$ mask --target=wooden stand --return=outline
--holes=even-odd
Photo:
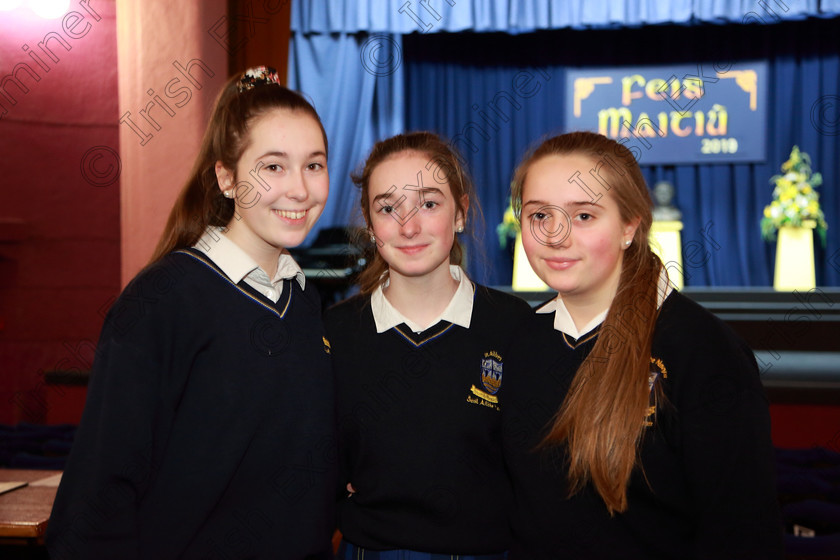
[[[802,227],[783,226],[779,229],[778,234],[774,282],[774,289],[778,291],[809,290],[815,288],[815,275],[813,237],[813,229],[817,226],[815,221],[804,221]]]
[[[683,225],[681,221],[654,221],[651,226],[650,237],[650,247],[662,260],[668,273],[670,283],[678,290],[682,289],[684,285],[682,256],[681,249],[681,232]]]
[[[17,544],[16,538],[27,544],[42,544],[47,524],[60,480],[61,471],[6,469],[0,469],[0,482],[21,481],[28,485],[0,495],[0,545]]]

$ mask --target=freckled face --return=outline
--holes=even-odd
[[[617,290],[626,242],[633,239],[636,226],[622,222],[618,206],[609,190],[593,185],[594,196],[570,180],[577,172],[585,182],[597,162],[586,155],[547,155],[530,166],[523,187],[522,226],[523,246],[534,271],[548,285],[559,292],[565,301],[599,305],[605,308],[609,306]]]
[[[259,261],[259,256],[299,245],[317,221],[325,205],[329,189],[326,150],[321,130],[316,120],[306,113],[284,109],[275,109],[256,120],[250,127],[248,145],[237,163],[235,174],[217,162],[216,171],[220,189],[235,194],[236,214],[228,225],[227,235],[252,257]]]
[[[383,161],[372,171],[369,182],[370,227],[377,239],[378,251],[389,266],[389,274],[415,277],[438,273],[442,270],[448,274],[450,252],[454,242],[455,230],[465,222],[459,213],[448,182],[438,183],[426,167],[430,159],[427,155],[415,152],[401,152]]]

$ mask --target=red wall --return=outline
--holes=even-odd
[[[836,452],[840,452],[840,406],[781,404],[772,404],[771,409],[772,437],[775,446],[783,448],[803,448],[822,447],[830,449]]]
[[[44,385],[43,371],[54,369],[88,369],[107,304],[120,290],[119,226],[119,181],[106,184],[117,177],[118,116],[115,0],[89,0],[89,13],[78,0],[72,0],[70,10],[79,15],[45,21],[25,8],[0,13],[0,82],[16,68],[15,76],[29,91],[23,92],[10,82],[0,89],[0,263],[0,423],[78,421],[85,390]],[[43,41],[59,60],[55,62],[37,45]],[[23,48],[37,54],[49,71],[45,71]],[[39,82],[27,74],[24,64],[38,75]],[[16,105],[3,95],[4,90],[15,99]]]

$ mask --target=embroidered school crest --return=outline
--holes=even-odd
[[[494,409],[500,410],[498,397],[496,395],[501,387],[503,372],[503,361],[500,355],[496,351],[491,351],[484,354],[480,366],[481,386],[484,389],[477,387],[474,383],[470,388],[470,392],[467,397],[467,402]]]
[[[503,371],[503,367],[501,358],[496,352],[492,351],[485,354],[481,362],[481,377],[483,386],[488,393],[493,395],[497,393],[501,386]]]

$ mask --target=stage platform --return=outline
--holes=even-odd
[[[803,292],[778,292],[770,288],[686,288],[680,292],[707,308],[742,336],[755,352],[764,385],[772,402],[777,402],[840,405],[840,288],[818,288]],[[508,287],[497,287],[502,290],[517,295],[535,306],[552,297],[550,292],[515,292]]]

